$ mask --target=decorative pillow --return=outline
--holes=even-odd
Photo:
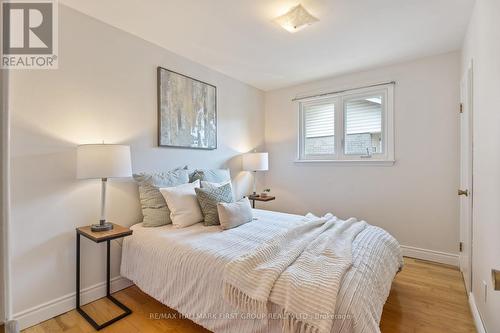
[[[195,190],[200,188],[200,180],[194,181],[196,182],[179,185],[175,187],[160,188],[161,193],[165,199],[170,210],[170,217],[174,226],[181,228],[189,226],[203,221],[203,216],[199,206],[195,191]]]
[[[227,183],[220,186],[214,186],[210,185],[209,187],[195,189],[196,195],[204,217],[204,225],[206,226],[219,225],[219,219],[217,209],[217,204],[221,202],[229,203],[234,201],[232,192],[231,183]]]
[[[143,217],[143,227],[155,227],[171,223],[170,215],[170,211],[162,194],[160,193],[159,188],[166,187],[171,187],[190,182],[189,181],[189,171],[185,169],[177,169],[169,171],[156,173],[142,173],[133,175],[134,179],[138,182],[140,199]]]
[[[215,188],[219,187],[223,185],[229,184],[231,187],[231,191],[233,195],[233,202],[234,200],[234,193],[232,185],[232,183],[229,179],[229,181],[225,181],[220,183],[217,183],[205,181],[201,181],[201,188]]]
[[[249,199],[246,197],[234,203],[217,203],[217,209],[221,227],[224,230],[230,229],[252,221],[253,219],[253,215],[252,210]]]
[[[228,184],[231,184],[231,181],[225,181],[218,183],[220,182],[212,182],[201,180],[200,185],[201,183],[201,188],[210,188],[217,187]]]
[[[231,180],[229,169],[197,169],[192,172],[189,176],[191,182],[192,182],[198,179],[202,181],[206,181],[214,183],[221,183],[226,182]]]

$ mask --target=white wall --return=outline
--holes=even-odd
[[[473,176],[474,180],[473,205],[473,283],[472,290],[477,306],[488,332],[500,332],[500,291],[492,291],[491,268],[500,269],[500,152],[500,4],[499,0],[477,0],[464,44],[462,62],[462,73],[473,59],[473,127],[474,155]],[[483,280],[487,285],[487,299],[484,298]]]
[[[163,170],[187,164],[191,167],[230,167],[240,195],[250,190],[251,176],[241,172],[239,154],[263,145],[264,96],[261,91],[202,66],[61,5],[60,9],[59,70],[12,71],[10,90],[12,125],[12,211],[13,311],[26,325],[27,317],[40,316],[40,309],[32,308],[61,297],[70,306],[75,305],[69,297],[75,290],[75,227],[97,222],[99,214],[99,181],[76,181],[75,176],[75,148],[77,144],[98,142],[130,144],[132,152],[133,171]],[[215,84],[218,89],[218,149],[214,151],[160,148],[156,146],[157,125],[156,72],[157,65]],[[108,196],[108,216],[111,221],[124,225],[130,225],[139,221],[140,212],[136,185],[129,180],[111,181]],[[104,281],[105,248],[83,240],[82,288]],[[120,262],[120,245],[114,241],[112,248],[112,277],[117,276]],[[56,302],[47,306],[61,312],[65,306]],[[54,313],[44,312],[43,316]]]
[[[277,196],[277,200],[265,205],[275,210],[303,214],[309,211],[318,214],[331,212],[341,217],[357,217],[384,228],[397,238],[402,245],[453,254],[447,257],[456,260],[458,245],[458,201],[457,196],[459,156],[458,141],[459,136],[458,129],[459,79],[460,57],[457,52],[369,71],[324,80],[266,93],[266,145],[270,158],[270,171],[266,173],[266,184]],[[317,91],[333,91],[393,80],[398,81],[395,90],[395,145],[396,163],[393,167],[371,166],[345,166],[329,163],[294,163],[297,153],[298,108],[291,100],[294,96]]]

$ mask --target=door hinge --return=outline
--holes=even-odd
[[[460,113],[463,113],[463,103],[460,103],[459,110]]]
[[[463,252],[463,242],[459,242],[459,252]]]

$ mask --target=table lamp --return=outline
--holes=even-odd
[[[250,153],[243,154],[242,161],[243,170],[250,171],[254,172],[253,187],[253,195],[256,195],[256,171],[268,171],[268,153],[266,152],[258,153],[254,152]]]
[[[85,145],[81,145],[77,147],[77,179],[101,179],[101,217],[99,223],[91,226],[91,231],[107,231],[113,229],[113,225],[106,221],[105,203],[106,197],[106,184],[108,178],[123,178],[132,176],[131,164],[130,147],[125,145],[103,144],[89,144]]]

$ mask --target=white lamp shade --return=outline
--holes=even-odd
[[[266,152],[262,153],[249,153],[243,154],[242,161],[243,170],[248,171],[267,171],[268,169],[268,154],[269,153]]]
[[[77,149],[77,179],[111,178],[128,177],[132,176],[131,162],[130,147],[125,145],[99,144],[90,144],[86,145],[80,145]]]

